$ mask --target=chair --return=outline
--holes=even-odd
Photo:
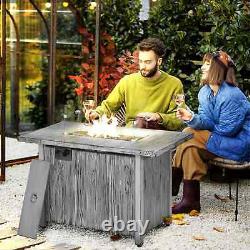
[[[227,159],[219,157],[216,157],[208,161],[209,165],[212,165],[217,166],[223,169],[224,172],[225,170],[226,169],[239,171],[237,170],[243,170],[250,169],[250,162],[240,162]],[[236,181],[236,200],[235,217],[235,221],[237,221],[238,211],[238,196],[239,182],[239,178],[238,174],[235,175]],[[229,182],[229,197],[231,200],[231,182]]]
[[[115,114],[115,118],[116,117],[118,122],[118,126],[121,126],[122,127],[126,125],[125,119],[126,113],[126,106],[124,102],[119,109]]]

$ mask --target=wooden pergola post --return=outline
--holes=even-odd
[[[1,123],[1,127],[0,131],[1,135],[1,172],[0,181],[5,181],[5,136],[6,130],[5,126],[6,120],[6,0],[1,0],[1,49],[0,54],[1,52],[0,59],[0,89],[0,95]]]
[[[56,71],[56,39],[57,19],[57,0],[51,0],[51,7],[50,28],[50,37],[49,42],[50,40],[49,49],[49,76],[48,97],[48,124],[50,125],[54,123],[55,121],[55,91]]]
[[[98,97],[99,75],[99,65],[100,47],[100,20],[101,4],[101,0],[97,0],[96,3],[96,26],[95,43],[95,67],[94,84],[94,99],[96,104],[98,104]]]

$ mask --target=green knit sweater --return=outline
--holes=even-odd
[[[168,130],[178,130],[184,125],[176,116],[176,105],[172,99],[173,94],[183,93],[183,85],[179,79],[162,71],[159,78],[155,80],[150,80],[142,76],[139,72],[128,75],[122,78],[109,95],[96,109],[96,111],[101,115],[106,113],[109,117],[114,112],[118,110],[124,102],[126,106],[126,125],[130,126],[139,112],[151,112],[158,113],[162,117],[163,121],[161,124]]]

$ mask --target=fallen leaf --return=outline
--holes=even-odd
[[[214,197],[217,199],[223,201],[221,202],[226,202],[230,201],[229,197],[223,197],[216,194],[214,194]]]
[[[186,221],[182,220],[172,220],[172,222],[176,225],[188,225],[190,224]]]
[[[183,220],[184,218],[184,214],[182,213],[180,214],[172,214],[172,219],[175,220]]]
[[[122,238],[120,234],[115,234],[110,236],[111,241],[117,241],[121,239]]]
[[[192,216],[199,216],[200,213],[196,210],[191,210],[193,211],[190,211],[189,215]]]
[[[162,217],[163,224],[167,226],[169,226],[172,222],[172,218],[170,217]]]
[[[207,240],[206,239],[204,236],[200,235],[196,235],[192,237],[194,238],[193,239],[201,241],[203,240]]]
[[[230,212],[231,214],[232,210],[224,209],[220,209],[221,212],[229,213]]]
[[[213,227],[213,231],[214,230],[218,232],[224,232],[225,231],[224,228],[220,227]]]

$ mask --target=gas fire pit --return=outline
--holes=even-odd
[[[115,128],[115,136],[97,137],[87,135],[92,126],[86,126],[80,123],[64,121],[19,137],[19,141],[39,143],[39,158],[50,163],[50,167],[44,205],[44,222],[49,223],[58,223],[99,230],[104,230],[103,225],[108,225],[111,230],[124,235],[133,235],[138,246],[143,244],[143,233],[140,223],[147,225],[146,232],[162,223],[162,217],[169,217],[171,213],[171,160],[173,150],[183,141],[191,137],[188,133],[132,128]],[[136,229],[125,227],[120,233],[115,224],[118,220],[123,221],[126,225],[135,222]]]
[[[135,135],[123,134],[119,134],[115,136],[109,135],[104,136],[104,135],[97,136],[93,136],[89,135],[87,130],[79,130],[77,131],[67,133],[67,135],[72,136],[80,136],[91,137],[91,138],[95,137],[108,139],[112,139],[126,141],[137,141],[145,137]]]

